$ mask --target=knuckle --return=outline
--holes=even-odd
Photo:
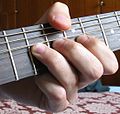
[[[58,112],[62,111],[67,107],[68,103],[66,96],[66,92],[64,88],[60,87],[62,88],[59,87],[59,90],[54,91],[49,94],[49,102],[50,110],[52,110],[54,112]]]
[[[64,86],[66,89],[71,91],[72,90],[74,89],[72,88],[76,88],[78,83],[76,82],[78,81],[71,79],[73,80],[70,79],[64,82]]]
[[[60,89],[56,92],[53,92],[51,96],[50,94],[50,96],[53,101],[53,102],[57,102],[58,104],[64,102],[66,99],[66,92],[64,88],[58,88]]]

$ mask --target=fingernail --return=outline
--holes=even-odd
[[[32,50],[33,54],[42,54],[45,50],[45,45],[41,43],[39,43],[35,45]]]
[[[88,40],[90,38],[85,34],[82,35],[76,38],[76,41],[82,44]]]
[[[57,40],[53,42],[53,48],[62,46],[65,41],[65,39],[57,39]]]

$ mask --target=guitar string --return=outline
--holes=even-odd
[[[43,37],[44,35],[51,35],[56,33],[61,33],[61,31],[53,32],[52,33],[44,34],[44,35],[39,35],[34,37],[30,37],[32,39],[32,38]],[[19,41],[24,39],[25,40],[25,38],[21,38],[17,40],[12,40],[12,41],[9,41],[9,43],[16,42],[16,41]],[[107,30],[110,30],[111,28],[115,30],[117,27],[120,27],[120,26],[115,26],[116,27],[112,26],[112,27],[106,29],[106,28],[105,29],[107,31]],[[73,30],[81,29],[81,27],[77,28]],[[92,32],[99,32],[100,30],[97,30],[97,31],[92,31]],[[1,43],[2,46],[3,44],[7,42]],[[30,38],[28,37],[28,38]],[[91,26],[90,26],[91,27]],[[96,27],[97,27],[97,26]],[[30,39],[29,39],[30,40]],[[46,43],[46,42],[45,42]]]
[[[41,68],[37,68],[37,70],[36,68],[37,72],[41,71]],[[29,73],[33,73],[34,72],[33,68]],[[26,53],[26,52],[27,51],[23,52]],[[5,59],[5,58],[4,57],[4,59]],[[1,59],[0,58],[0,60],[1,60]]]
[[[22,53],[14,54],[14,56],[15,56],[26,53],[27,52],[29,51],[25,48],[27,48],[27,45],[26,47],[20,48],[17,50],[21,49],[25,49],[27,50],[22,50]],[[6,55],[7,56],[2,57],[4,56],[0,56],[0,61],[3,59],[8,58],[10,57]],[[8,50],[2,53],[0,53],[1,54],[8,52]],[[11,51],[18,51],[14,49],[14,50]],[[107,35],[108,37],[112,35]],[[55,40],[56,40],[56,39],[55,38]],[[32,45],[31,44],[31,46],[32,46]]]
[[[46,42],[45,40],[43,43]],[[39,69],[36,70],[39,71]],[[51,41],[53,41],[52,39]],[[78,24],[79,24],[79,23],[78,22]],[[90,25],[90,27],[91,27],[91,26]],[[55,40],[56,40],[56,39],[55,38]],[[50,40],[49,39],[49,41],[50,41]],[[26,45],[26,47],[27,47],[27,46]],[[12,51],[12,50],[11,49],[11,51]]]
[[[29,47],[26,45],[25,46],[15,47],[17,48],[12,48],[11,51],[17,50]],[[88,31],[86,32],[91,34],[95,32],[101,32],[101,30],[96,30],[98,31],[92,31],[88,32]],[[8,52],[7,48],[6,50],[2,50],[1,49],[0,54],[7,52]],[[112,28],[114,31],[118,29],[117,27],[113,28],[112,26]],[[40,43],[46,44],[48,41],[44,41]],[[49,41],[50,42],[57,40],[55,39],[57,38],[50,40]],[[54,32],[53,34],[51,32],[51,35],[54,35],[55,33],[59,33],[58,32]],[[106,31],[112,29],[110,28],[108,29],[103,29]],[[42,36],[37,36],[33,38],[41,37]],[[29,45],[31,46],[35,45],[33,44],[35,43],[31,44]],[[67,36],[69,39],[71,36]],[[82,35],[83,33],[80,34],[79,32],[79,35]],[[64,37],[60,37],[58,38],[62,38]],[[72,36],[74,37],[77,35]],[[108,36],[108,34],[105,35]],[[119,34],[120,34],[120,33],[116,33]],[[77,30],[76,28],[75,30]],[[78,27],[78,29],[79,29],[79,28]],[[62,33],[62,32],[61,31],[61,33]]]
[[[21,46],[16,48],[12,48],[11,50],[12,52],[15,51],[29,47],[26,45],[25,46]],[[2,50],[1,49],[0,54],[6,53],[10,50]],[[73,35],[75,36],[70,37],[72,36],[67,36],[67,38],[71,39],[73,37],[77,37],[78,35]],[[49,40],[49,42],[55,41],[57,39],[51,39],[53,40]],[[46,44],[48,42],[46,41],[42,42],[40,43]],[[107,37],[108,35],[108,37],[112,35],[110,34],[106,34]],[[91,34],[92,34],[94,33],[88,32],[86,33]],[[31,46],[35,45],[33,44],[35,43],[31,44],[29,45]],[[79,34],[81,33],[78,34],[81,35],[84,33]],[[119,35],[120,33],[116,33]],[[99,36],[98,38],[100,38]],[[114,30],[115,30],[115,29],[114,28]],[[119,30],[119,29],[118,28],[118,30]],[[100,30],[99,29],[99,31],[100,31]],[[97,34],[97,36],[98,36],[98,35]]]
[[[44,29],[43,28],[38,28],[40,29],[27,30],[26,33],[37,32],[37,31],[41,31]],[[25,33],[21,31],[21,32],[11,34],[7,34],[6,37],[14,36],[17,35]],[[84,28],[86,28],[90,27],[95,26],[100,24],[98,23],[96,24],[95,24],[91,26],[92,25],[84,26]],[[45,29],[43,30],[48,30],[55,29],[51,26],[44,28]],[[105,22],[106,23],[103,22],[102,24],[105,24],[103,25],[116,22],[116,19],[115,21]],[[77,22],[72,23],[72,25],[75,25],[76,23],[76,25],[81,23],[79,21]],[[1,35],[0,38],[4,38],[4,35]],[[85,22],[82,20],[82,24],[85,24],[87,23],[83,23]],[[89,22],[93,22],[91,21],[86,21]],[[97,17],[96,20],[97,22]],[[39,26],[42,24],[38,25]],[[22,28],[17,28],[20,29]],[[79,19],[79,18],[78,17],[78,19]],[[100,17],[100,19],[101,19],[101,18]],[[81,26],[81,28],[82,28],[82,27]],[[25,29],[26,29],[26,28],[25,27]],[[15,30],[16,30],[16,29],[15,28]],[[46,35],[46,34],[45,33],[45,35]]]
[[[44,37],[44,36],[53,34],[61,32],[62,31],[58,31],[50,33],[42,34],[38,36],[37,37]],[[25,40],[24,36],[23,38],[21,38],[9,41],[9,43],[15,42],[23,40]],[[93,25],[89,26],[91,25],[87,26],[84,26],[85,29],[87,29],[87,28],[96,26],[96,27],[101,24],[98,23]],[[117,21],[110,21],[112,22],[103,23],[101,23],[105,25],[106,24],[112,23]],[[26,37],[30,40],[34,38],[36,37],[34,37]],[[6,42],[0,42],[0,45],[6,44]],[[38,32],[42,30],[40,29],[38,29],[33,32]],[[22,32],[17,35],[22,34],[23,35],[25,33],[23,32]],[[116,28],[120,26],[120,25],[118,25],[114,27],[116,27]],[[49,29],[53,27],[49,27],[48,30],[52,30],[51,29]],[[84,27],[79,27],[79,29],[82,29]],[[29,31],[24,32],[26,33],[29,33]],[[74,24],[79,24],[79,22],[78,22]],[[5,35],[7,36],[6,37],[9,37],[9,35]],[[3,37],[1,38],[5,38],[4,37],[6,36]],[[106,28],[109,29],[111,28]],[[113,27],[112,26],[112,28],[113,28]],[[11,35],[10,34],[10,36],[11,36]]]
[[[83,20],[85,19],[85,17],[81,17],[82,21],[82,23],[90,22],[95,20],[99,20],[96,18],[96,15],[94,15],[94,19]],[[103,18],[101,13],[100,15],[100,19],[105,19],[106,17],[106,19],[111,17],[115,17],[114,14],[110,15],[105,17],[104,15]],[[10,34],[5,37],[7,37],[15,35],[22,34],[23,32],[21,30],[21,32]],[[30,31],[26,31],[26,33],[29,32],[34,32],[34,30],[28,30]],[[49,27],[44,28],[44,29],[48,29],[53,28],[49,26]],[[4,35],[0,35],[0,39],[2,37],[4,37]],[[72,22],[73,25],[77,23],[76,22]],[[75,19],[70,19],[72,20],[79,19],[77,18],[73,18]],[[43,30],[43,28],[42,28],[38,30]],[[33,26],[29,26],[31,27],[35,27]],[[29,27],[25,27],[25,28],[29,28]],[[35,31],[37,30],[39,29],[35,29]],[[118,16],[120,16],[119,13]],[[46,25],[45,23],[44,25]],[[112,13],[113,13],[113,12],[112,11]],[[88,17],[89,17],[89,16],[88,15]],[[78,22],[79,24],[79,21]],[[103,22],[103,24],[104,24],[104,23]],[[18,29],[19,29],[19,28],[18,27]],[[14,29],[13,28],[13,30],[14,30]]]
[[[48,27],[44,28],[41,28],[33,30],[29,30],[25,32],[27,33],[32,32],[42,31],[44,29],[45,30],[49,29],[48,30],[52,28],[53,27]],[[83,24],[86,22],[93,22],[91,20],[87,21],[83,21],[82,19],[82,22],[83,23],[79,22],[81,19],[79,18],[75,18],[78,19],[78,22],[74,22],[76,23],[73,22],[72,25],[79,24]],[[5,37],[7,37],[21,34],[25,34],[22,32],[17,32],[19,33],[9,34]],[[18,40],[23,40],[26,38],[22,38],[18,39],[10,41],[8,42],[20,41]],[[105,25],[106,24],[115,22],[117,21],[113,21],[106,23],[101,23]],[[45,36],[48,34],[43,34],[39,37]],[[92,25],[92,26],[96,26],[100,24],[98,23],[94,25]],[[91,27],[91,26],[84,26],[84,28]],[[1,42],[0,45],[5,43],[7,42]],[[2,38],[6,36],[2,35],[1,38],[2,36]],[[98,20],[96,17],[94,20]],[[114,17],[116,16],[112,16],[110,17]],[[83,29],[83,27],[80,28]],[[108,18],[111,16],[107,17]],[[39,24],[42,25],[44,24]],[[100,18],[101,20],[101,17]]]
[[[11,52],[13,50],[11,49],[10,49]],[[40,69],[37,69],[38,72]],[[3,37],[7,37],[9,36],[5,36]],[[79,19],[79,18],[78,17],[78,19]],[[78,24],[79,24],[79,23],[78,22]],[[80,24],[81,24],[81,23],[80,22]],[[100,23],[99,24],[100,26]],[[82,27],[81,26],[81,28],[82,28]],[[24,35],[24,32],[23,33]],[[25,31],[25,33],[26,33],[26,32]],[[56,40],[56,39],[55,38],[55,40]],[[53,41],[53,40],[52,39],[52,41]],[[12,40],[12,42],[13,42],[13,41]],[[48,41],[47,40],[47,42],[48,42]],[[29,44],[29,46],[30,46],[30,45]],[[27,45],[27,47],[28,47],[28,46]],[[33,69],[33,71],[34,71],[34,70]],[[8,51],[9,51],[9,50],[8,50]]]
[[[51,35],[52,34],[58,33],[62,31],[57,31],[57,32],[47,33],[47,34],[43,34],[35,37],[42,37],[46,35]],[[21,38],[16,40],[9,41],[9,43],[16,42],[16,41],[25,40],[25,38]],[[3,45],[3,43],[6,43],[6,42],[1,42],[0,45]],[[92,27],[92,26],[86,26],[84,28]],[[108,22],[108,23],[103,23],[105,25],[105,24],[111,23],[111,22]],[[48,43],[45,41],[40,43]],[[93,26],[95,26],[99,25],[99,23]],[[79,24],[79,22],[73,24]],[[78,29],[82,29],[82,27],[78,28]],[[116,21],[112,21],[112,22],[116,22]],[[49,27],[49,29],[53,27]],[[110,30],[111,28],[109,28]],[[100,30],[98,30],[99,32]],[[26,33],[28,32],[26,31]],[[95,31],[96,33],[97,31]],[[33,38],[35,38],[34,36]],[[4,50],[2,50],[4,52]],[[97,18],[96,18],[97,21]],[[6,37],[4,36],[4,37]],[[113,16],[112,16],[113,17]],[[118,25],[119,26],[119,25]],[[113,28],[113,27],[112,27]],[[117,27],[116,27],[117,28]],[[46,28],[45,28],[46,29]],[[107,28],[108,29],[108,28]],[[114,28],[115,29],[115,28]],[[8,36],[7,36],[8,37]],[[28,37],[29,38],[29,37]],[[30,39],[29,39],[30,40]],[[54,40],[54,39],[53,39]],[[11,49],[12,50],[12,49]],[[7,50],[6,51],[7,51]]]
[[[81,17],[82,21],[82,23],[90,22],[93,21],[97,20],[96,15],[94,15],[94,19],[83,20],[85,19],[85,17]],[[103,18],[101,13],[100,15],[100,19],[110,18],[111,17],[116,17],[114,15],[110,15],[105,17],[103,15]],[[5,36],[7,37],[16,35],[21,34],[23,34],[22,30],[21,32],[10,34]],[[26,33],[29,32],[34,32],[34,30],[30,30],[26,31]],[[44,29],[49,29],[53,27],[50,26],[45,28]],[[72,25],[76,24],[76,22],[72,22]],[[4,37],[4,35],[0,35],[0,38]],[[70,19],[72,20],[79,19],[77,18],[73,18],[75,19]],[[26,28],[33,27],[31,26],[27,27],[24,28]],[[42,28],[38,30],[43,30]],[[35,31],[37,30],[39,29],[35,29]],[[119,13],[118,16],[120,16]],[[79,25],[79,20],[78,23]],[[44,25],[46,25],[45,23]],[[89,17],[89,16],[88,15],[88,17]],[[39,23],[39,25],[40,25],[40,24]],[[36,26],[36,25],[35,24],[35,26]],[[18,27],[18,29],[19,29],[19,28]],[[13,28],[13,30],[14,30],[14,29]]]

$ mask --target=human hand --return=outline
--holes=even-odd
[[[54,49],[52,49],[43,44],[36,44],[36,45],[32,47],[32,52],[34,56],[44,64],[46,65],[49,70],[50,71],[37,77],[35,81],[41,95],[39,96],[40,98],[39,107],[51,111],[56,112],[64,110],[65,108],[77,98],[77,91],[100,78],[103,75],[108,75],[112,74],[116,72],[118,68],[118,63],[115,56],[112,51],[96,38],[92,36],[91,36],[84,35],[77,38],[76,41],[72,41],[68,39],[60,39],[55,41],[52,45]],[[57,29],[62,30],[66,30],[70,28],[71,24],[68,7],[64,4],[56,2],[48,11],[47,11],[39,21],[39,23],[44,23],[48,22],[54,27]]]

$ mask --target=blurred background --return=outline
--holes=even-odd
[[[37,21],[42,15],[54,2],[59,1],[57,0],[0,0],[0,30],[5,29],[9,29],[14,28],[31,25],[36,23]],[[58,0],[61,2],[65,3],[69,6],[71,15],[72,18],[77,17],[90,15],[102,13],[118,10],[120,10],[120,0]],[[116,74],[115,74],[111,76],[103,76],[101,79],[103,84],[108,85],[112,85],[116,86],[120,85],[120,67],[118,71]],[[115,52],[115,53],[119,61],[119,65],[120,63],[120,51]]]

